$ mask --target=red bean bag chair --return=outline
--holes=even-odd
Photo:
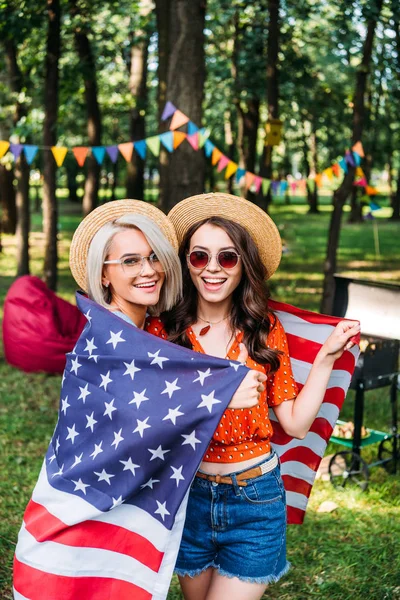
[[[31,276],[22,276],[12,284],[5,298],[3,324],[3,340],[5,356],[8,363],[26,372],[32,372],[63,373],[66,361],[65,354],[72,350],[86,322],[86,318],[82,314],[77,307],[58,297],[53,291],[49,290],[43,281],[37,277]]]

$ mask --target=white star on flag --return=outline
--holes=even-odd
[[[85,484],[80,477],[78,481],[71,480],[75,485],[74,491],[82,491],[86,496],[86,488],[91,486],[89,484]]]
[[[150,399],[145,396],[146,389],[145,389],[140,393],[134,392],[134,396],[132,400],[128,403],[130,404],[135,403],[138,409],[139,408],[140,408],[141,403]]]
[[[78,369],[82,366],[78,361],[78,358],[71,360],[71,367],[70,372],[74,372],[77,376],[78,373]]]
[[[163,368],[163,362],[170,360],[166,357],[161,357],[159,356],[160,350],[156,351],[158,352],[152,353],[148,352],[148,356],[153,359],[150,365],[157,364],[162,370]]]
[[[114,508],[119,505],[123,503],[123,501],[122,496],[120,496],[117,498],[112,497],[113,504],[112,508]]]
[[[140,465],[134,464],[132,461],[131,457],[128,457],[130,458],[126,461],[120,460],[119,462],[123,464],[125,466],[124,467],[123,471],[128,470],[135,476],[135,470],[136,468],[140,468]]]
[[[85,387],[80,387],[79,385],[80,393],[81,391],[79,398],[78,396],[78,400],[82,399],[83,400],[83,404],[85,404],[86,397],[92,393],[88,391],[88,383],[86,383]]]
[[[176,385],[178,380],[178,378],[177,378],[172,382],[165,381],[166,387],[161,394],[168,394],[169,398],[171,398],[173,393],[178,390],[181,389],[180,387]]]
[[[97,455],[103,452],[102,445],[103,441],[101,441],[100,444],[95,444],[95,446],[94,450],[90,456],[94,458],[91,460],[94,460],[97,456]]]
[[[155,510],[155,514],[160,514],[164,522],[166,514],[167,515],[170,515],[170,513],[166,508],[166,500],[165,502],[161,504],[157,499],[156,501],[159,509]]]
[[[122,375],[130,375],[131,379],[134,380],[135,373],[142,370],[136,367],[135,366],[135,360],[133,359],[131,363],[128,363],[124,362],[125,367],[126,365],[126,370],[124,374]]]
[[[232,362],[230,360],[230,366],[234,368],[236,372],[239,368],[240,367],[245,366],[244,364],[237,362],[238,363]]]
[[[56,453],[57,453],[60,446],[59,437],[57,437],[56,441],[56,445],[55,449]]]
[[[169,450],[163,450],[161,445],[160,444],[158,448],[154,450],[152,449],[148,449],[149,452],[152,453],[152,458],[149,460],[151,461],[157,458],[159,458],[164,461],[164,454],[165,454],[171,451]]]
[[[182,472],[183,466],[182,464],[179,468],[176,468],[171,465],[171,469],[173,470],[173,475],[171,475],[170,479],[175,479],[177,487],[179,486],[179,481],[186,479],[182,476]]]
[[[54,477],[60,475],[60,477],[63,473],[64,465],[63,463],[58,472],[55,472],[52,476],[53,479]]]
[[[110,376],[110,371],[108,371],[106,375],[100,374],[100,376],[102,379],[102,381],[99,387],[104,387],[104,390],[107,391],[107,385],[113,381],[109,376]]]
[[[107,485],[111,485],[111,483],[110,479],[115,476],[115,475],[107,473],[103,467],[103,469],[101,473],[95,472],[94,473],[97,477],[98,475],[98,482],[103,481],[105,481],[109,484]]]
[[[122,428],[118,431],[120,432],[114,432],[114,440],[111,444],[111,446],[114,446],[115,444],[115,449],[117,449],[120,442],[124,440],[124,439],[121,434],[122,430]]]
[[[89,361],[91,359],[93,359],[97,365],[98,359],[98,355],[95,355],[93,354],[88,357]]]
[[[93,434],[93,428],[94,426],[97,422],[98,421],[94,419],[93,414],[94,416],[94,411],[90,414],[92,415],[85,415],[87,419],[87,424],[85,428],[90,428]]]
[[[91,322],[92,318],[90,315],[90,309],[86,312],[88,313],[84,313],[84,317],[85,316],[89,323]]]
[[[197,408],[206,407],[210,414],[212,411],[212,407],[213,405],[221,402],[221,401],[213,397],[215,392],[214,389],[210,394],[206,395],[203,394],[201,395],[202,401],[197,407]]]
[[[136,433],[137,432],[139,433],[141,438],[143,438],[143,433],[145,429],[150,428],[152,426],[147,424],[149,417],[148,417],[144,420],[137,419],[137,426],[133,431],[132,433]]]
[[[68,402],[68,394],[65,399],[61,399],[62,401],[62,406],[61,411],[66,415],[67,408],[71,406]]]
[[[211,369],[209,368],[205,371],[196,370],[198,371],[199,377],[194,380],[193,379],[193,383],[199,381],[203,387],[204,381],[207,377],[211,376]]]
[[[182,442],[182,445],[190,444],[195,451],[196,447],[196,443],[201,443],[201,441],[200,440],[196,438],[195,433],[196,433],[194,429],[193,431],[190,435],[182,434],[180,435],[186,439],[184,440],[186,441]]]
[[[86,342],[87,342],[86,346],[84,349],[84,351],[88,351],[90,355],[92,354],[93,350],[97,349],[97,346],[94,345],[94,337],[90,340],[86,338]]]
[[[78,433],[75,428],[75,424],[73,424],[73,425],[71,428],[67,426],[68,432],[68,436],[65,438],[66,440],[71,439],[73,445],[75,437],[79,435],[79,431]]]
[[[115,351],[115,349],[118,343],[127,341],[121,337],[121,335],[123,330],[118,331],[117,333],[110,331],[110,339],[105,343],[110,344],[112,344]]]
[[[112,413],[118,409],[113,406],[115,399],[113,399],[108,403],[106,402],[104,403],[106,408],[105,413],[104,411],[103,416],[109,416],[110,420],[112,420]]]
[[[185,414],[179,411],[181,405],[180,405],[174,409],[169,409],[169,411],[167,415],[162,419],[164,421],[169,419],[175,426],[177,417],[182,416]]]
[[[146,487],[150,487],[148,488],[153,489],[154,482],[155,483],[157,483],[161,481],[156,479],[150,478],[145,484],[141,485],[141,489],[143,489]]]
[[[50,464],[55,460],[56,456],[54,453],[49,459],[49,462]]]
[[[75,454],[75,460],[73,464],[71,465],[71,469],[73,468],[82,462],[82,460],[83,452],[79,455],[81,456],[76,456]]]

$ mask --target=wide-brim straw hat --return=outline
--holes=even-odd
[[[174,206],[168,215],[174,226],[180,245],[189,228],[200,221],[215,216],[223,217],[244,227],[251,236],[257,246],[261,259],[267,270],[267,278],[271,277],[278,267],[281,259],[282,251],[282,244],[280,235],[277,227],[271,218],[259,207],[246,199],[225,193],[207,193],[186,198]]]
[[[69,261],[72,274],[79,287],[87,292],[87,276],[86,269],[88,252],[92,239],[105,223],[113,222],[123,216],[129,214],[139,214],[147,217],[157,225],[176,251],[178,247],[177,235],[171,222],[163,212],[154,206],[146,202],[132,199],[125,199],[108,202],[98,207],[88,214],[79,225],[74,234],[71,244]]]

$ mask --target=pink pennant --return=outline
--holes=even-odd
[[[365,177],[354,182],[354,185],[362,187],[366,187],[367,185],[367,181]]]
[[[255,189],[255,193],[258,193],[260,189],[262,181],[262,178],[258,176],[255,176],[254,179],[253,184]]]
[[[172,118],[169,129],[174,130],[189,122],[189,118],[185,115],[179,110],[176,110]]]
[[[197,151],[199,148],[199,137],[198,132],[196,132],[194,133],[186,136],[187,140],[195,151]]]
[[[227,166],[230,161],[230,159],[224,155],[222,155],[218,163],[217,170],[219,172],[220,172]]]

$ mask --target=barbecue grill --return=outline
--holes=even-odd
[[[331,437],[332,442],[342,445],[350,449],[335,454],[330,461],[329,466],[330,480],[335,487],[344,487],[350,482],[354,483],[364,490],[368,487],[369,471],[373,466],[382,465],[389,473],[396,473],[399,459],[399,436],[397,426],[397,399],[399,368],[400,326],[400,285],[396,285],[351,278],[335,275],[334,315],[361,321],[361,352],[349,387],[355,390],[354,431],[346,438],[335,436]],[[369,390],[390,387],[389,395],[391,410],[391,431],[387,432],[363,428],[363,420],[365,393]],[[368,464],[361,456],[362,447],[378,443],[378,460]],[[337,421],[338,425],[344,425],[343,421]]]

